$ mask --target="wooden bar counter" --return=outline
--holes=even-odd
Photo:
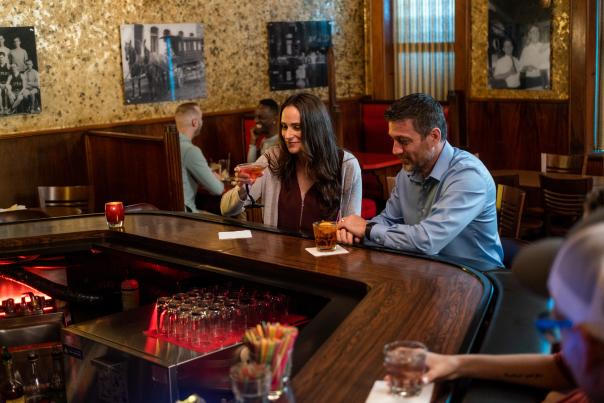
[[[432,351],[443,353],[467,352],[471,347],[491,299],[492,288],[486,277],[477,272],[455,265],[419,257],[347,246],[350,253],[317,258],[306,252],[305,248],[314,246],[314,241],[265,229],[261,226],[248,225],[253,235],[252,239],[218,240],[218,232],[242,229],[236,222],[219,217],[160,212],[126,214],[124,232],[108,231],[102,214],[0,224],[0,255],[7,256],[81,240],[96,242],[138,242],[157,254],[197,256],[207,261],[229,262],[248,274],[261,277],[279,276],[308,284],[336,284],[341,287],[360,286],[366,290],[366,294],[351,312],[303,366],[293,379],[293,389],[297,402],[364,402],[375,380],[384,378],[382,347],[385,343],[399,339],[421,340]],[[438,387],[432,401],[444,401],[449,388]]]

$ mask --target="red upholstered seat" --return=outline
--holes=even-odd
[[[377,215],[377,206],[375,201],[371,199],[364,198],[362,199],[361,214],[362,218],[363,218],[367,220],[372,218]]]

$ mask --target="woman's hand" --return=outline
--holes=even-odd
[[[444,380],[452,380],[459,377],[460,361],[458,356],[454,355],[444,355],[428,352],[427,351],[426,362],[427,371],[422,378],[422,379],[425,384]]]
[[[238,166],[234,168],[234,180],[235,184],[239,189],[239,195],[241,200],[245,200],[247,194],[245,189],[245,185],[252,185],[258,177],[263,176],[263,174],[261,171],[256,177],[252,179],[249,174],[243,171],[242,172]]]

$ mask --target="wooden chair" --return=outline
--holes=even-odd
[[[587,164],[587,155],[583,154],[567,155],[552,154],[546,153],[541,153],[541,172],[548,173],[556,173],[577,174],[584,175]]]
[[[587,194],[591,191],[593,184],[593,180],[591,177],[579,178],[554,178],[541,173],[540,179],[542,202],[544,210],[544,223],[546,235],[564,236],[571,226],[582,217],[585,199]]]
[[[521,222],[523,213],[526,194],[524,191],[518,188],[506,185],[497,185],[497,192],[498,222],[499,223],[498,230],[501,237],[519,239],[520,235]]]
[[[38,186],[38,193],[40,206],[41,208],[52,207],[75,207],[81,209],[83,213],[93,212],[94,201],[92,194],[92,188],[89,186],[80,185],[78,186]]]
[[[258,208],[246,208],[245,212],[246,220],[249,222],[259,223],[263,223],[263,208],[256,207]]]
[[[4,223],[18,221],[27,220],[31,220],[50,217],[44,211],[38,210],[24,209],[19,210],[12,210],[0,212],[0,223]]]

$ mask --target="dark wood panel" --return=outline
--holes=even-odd
[[[0,207],[4,208],[16,203],[32,207],[38,206],[37,185],[81,185],[87,183],[82,132],[78,131],[73,131],[65,133],[55,133],[36,136],[13,137],[0,139],[0,184]]]
[[[113,200],[121,200],[125,204],[150,203],[163,210],[184,211],[184,206],[179,147],[177,134],[173,133],[162,136],[148,136],[107,132],[88,132],[85,137],[89,183],[93,186],[95,194],[95,211],[103,211],[104,203]]]
[[[369,78],[371,85],[370,94],[375,99],[394,99],[394,54],[393,31],[393,2],[390,0],[371,0],[368,2],[370,23],[369,34],[370,39],[369,44],[370,50],[368,54],[369,58]]]
[[[362,139],[361,112],[359,98],[339,102],[340,112],[340,117],[342,125],[343,143],[341,146],[351,151],[357,151],[361,149]]]
[[[244,113],[240,112],[234,113],[225,113],[218,115],[204,115],[201,134],[193,140],[193,143],[199,147],[208,161],[217,161],[220,159],[227,158],[230,152],[231,168],[240,163],[245,162],[246,154],[244,153],[243,120]]]
[[[563,154],[569,154],[568,135],[568,106],[567,102],[509,101],[468,101],[468,125],[469,147],[472,152],[479,152],[481,158],[490,169],[525,169],[540,170],[540,152]]]

